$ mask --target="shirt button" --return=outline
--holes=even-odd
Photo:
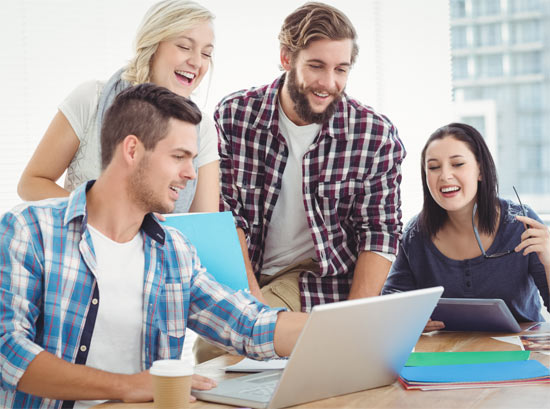
[[[85,352],[86,352],[87,348],[85,345],[83,345],[80,347],[80,351]]]
[[[466,282],[467,287],[471,287],[471,282],[469,281]]]
[[[97,298],[93,298],[92,300],[92,304],[95,305],[99,304],[98,303],[98,299]]]

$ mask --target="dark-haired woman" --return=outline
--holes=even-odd
[[[518,321],[542,321],[540,296],[549,312],[550,254],[550,232],[532,209],[498,197],[498,184],[494,162],[481,134],[474,128],[465,124],[453,123],[436,130],[427,141],[421,154],[421,167],[424,202],[422,211],[406,227],[398,255],[392,267],[383,289],[383,293],[402,291],[441,285],[445,288],[443,297],[456,298],[502,298]],[[426,327],[426,331],[444,328],[444,323],[431,320]]]

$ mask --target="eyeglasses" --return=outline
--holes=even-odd
[[[472,224],[476,240],[484,258],[488,259],[492,259],[502,257],[510,254],[514,252],[513,250],[509,250],[504,252],[500,252],[491,254],[487,254],[482,244],[480,236],[477,228],[475,222],[475,217],[477,210],[477,203],[475,203],[473,208],[472,219]],[[527,216],[524,208],[518,193],[515,187],[513,185],[513,189],[515,193],[519,203],[521,207],[521,213],[523,216]]]

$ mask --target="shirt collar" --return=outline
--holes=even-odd
[[[286,74],[284,73],[269,85],[267,86],[255,121],[252,125],[253,128],[266,129],[273,129],[273,121],[278,121],[278,97],[279,89],[283,86]],[[336,108],[334,115],[326,122],[322,126],[321,133],[338,140],[346,140],[350,137],[348,129],[348,113],[349,105],[347,95],[344,93]]]
[[[65,225],[78,218],[82,217],[81,234],[86,229],[87,223],[86,198],[86,194],[96,180],[91,180],[77,187],[70,195],[64,221]],[[140,229],[148,236],[162,245],[164,245],[166,234],[165,230],[153,214],[151,212],[145,216]]]

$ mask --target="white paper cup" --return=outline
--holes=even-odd
[[[181,409],[190,407],[190,399],[191,381],[193,373],[193,368],[188,362],[180,360],[159,360],[154,362],[150,370],[153,381],[154,405],[154,409]]]

